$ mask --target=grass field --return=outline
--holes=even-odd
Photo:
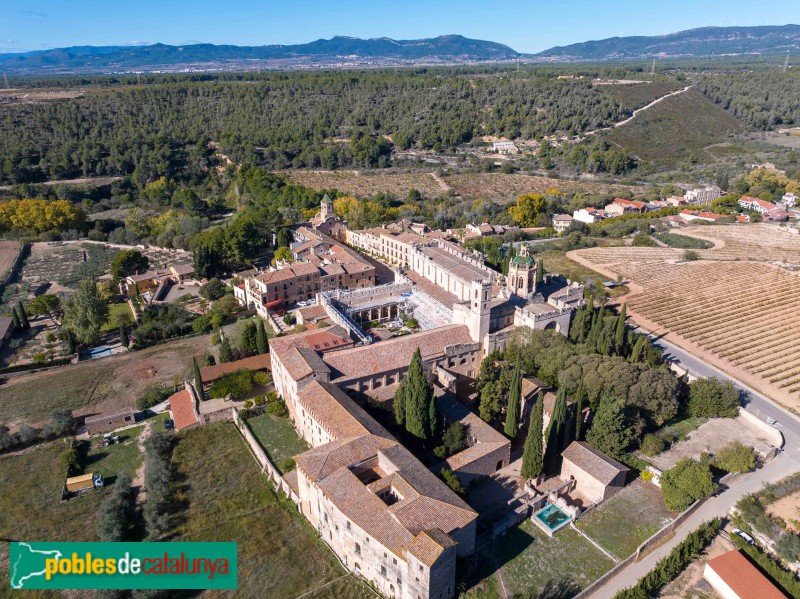
[[[0,554],[0,595],[5,596],[9,595],[8,566],[8,541],[96,541],[95,526],[97,509],[105,496],[110,493],[109,489],[87,492],[67,501],[60,501],[66,474],[59,459],[65,447],[61,441],[49,445],[32,448],[21,455],[0,456],[0,532]],[[14,592],[15,597],[57,596],[53,594],[29,592]]]
[[[309,445],[298,436],[288,417],[276,417],[265,414],[248,420],[248,425],[259,442],[268,454],[273,463],[280,468],[282,461],[295,456],[309,449]]]
[[[611,193],[624,197],[629,197],[633,194],[643,192],[645,188],[623,185],[614,185],[590,181],[575,181],[517,174],[487,173],[479,174],[464,174],[448,175],[442,178],[459,195],[466,198],[486,198],[501,204],[512,203],[520,194],[532,192],[543,192],[548,189],[556,188],[565,193]]]
[[[106,447],[102,447],[102,436],[97,436],[91,439],[92,446],[83,460],[83,473],[101,473],[108,484],[113,481],[118,473],[124,472],[133,477],[144,459],[138,447],[138,438],[145,426],[138,426],[116,433],[120,438],[120,442]]]
[[[100,330],[104,332],[117,331],[119,327],[118,322],[119,317],[125,314],[133,321],[133,316],[129,304],[126,302],[120,302],[109,305],[109,317],[108,321]]]
[[[467,599],[497,599],[507,596],[539,597],[545,590],[555,587],[572,588],[572,593],[547,595],[555,597],[573,596],[578,588],[584,588],[600,577],[613,566],[613,562],[592,544],[570,528],[563,529],[550,539],[528,519],[519,526],[510,529],[505,536],[495,541],[494,546],[478,555],[475,577],[485,577],[465,594]]]
[[[575,525],[617,558],[624,559],[635,551],[640,544],[672,520],[673,516],[664,506],[660,490],[653,485],[637,479],[611,498],[584,516]]]
[[[744,130],[741,123],[723,109],[693,90],[668,98],[636,116],[634,120],[627,124],[609,131],[605,134],[608,139],[624,148],[642,161],[665,167],[672,167],[692,156],[701,162],[713,162],[716,158],[705,150],[706,146],[722,142],[730,135]]]
[[[7,381],[0,386],[0,421],[14,426],[22,423],[35,424],[49,420],[52,410],[71,408],[75,415],[82,416],[131,407],[135,407],[136,401],[144,388],[151,383],[162,383],[171,384],[182,381],[191,365],[192,356],[202,357],[209,346],[209,336],[205,335],[175,341],[143,350],[58,368],[47,371],[9,376]]]
[[[238,596],[286,598],[310,593],[328,582],[337,581],[308,596],[315,598],[351,597],[356,598],[374,596],[366,586],[347,574],[297,510],[294,504],[277,496],[249,453],[244,442],[231,422],[221,422],[186,431],[180,435],[173,457],[177,472],[176,503],[182,507],[172,525],[172,539],[186,541],[238,541]],[[205,592],[203,596],[228,596],[219,592]]]

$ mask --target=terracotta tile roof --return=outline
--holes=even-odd
[[[323,352],[338,349],[342,349],[354,345],[351,339],[342,337],[331,333],[326,330],[321,331],[317,330],[316,334],[308,335],[305,339],[306,343],[308,344],[309,348],[319,352]]]
[[[619,198],[614,198],[613,203],[625,206],[631,206],[635,208],[640,210],[645,207],[645,203],[639,201],[635,201]]]
[[[318,318],[327,316],[324,306],[320,305],[313,305],[298,310],[304,321]]]
[[[170,407],[176,430],[178,431],[198,423],[198,419],[193,397],[188,390],[184,389],[169,397]]]
[[[369,434],[379,435],[391,439],[391,435],[348,396],[335,385],[313,381],[298,392],[298,400],[301,405],[326,431],[334,439],[343,439],[357,437]]]
[[[424,531],[418,534],[407,548],[408,552],[416,557],[421,562],[430,568],[445,550],[445,549],[457,545],[452,539],[441,531],[437,529],[436,530]]]
[[[350,349],[324,354],[323,360],[341,379],[356,378],[376,373],[402,369],[407,367],[415,350],[419,347],[423,361],[435,359],[443,355],[445,347],[460,344],[474,344],[465,325],[448,325],[443,327]]]
[[[174,274],[179,275],[190,275],[194,273],[194,265],[190,263],[182,264],[170,267]]]
[[[336,470],[353,464],[357,464],[377,455],[379,449],[393,446],[397,444],[395,440],[376,435],[365,435],[354,439],[338,439],[330,443],[313,448],[295,457],[297,467],[302,470],[310,482],[316,482],[328,476]]]
[[[296,262],[277,270],[266,271],[259,274],[255,278],[265,284],[271,284],[305,276],[310,275],[318,274],[319,270],[316,266],[308,262]]]
[[[464,281],[482,280],[490,278],[492,276],[488,268],[482,268],[442,248],[434,246],[420,248],[420,251],[433,262],[449,272],[452,275]]]
[[[201,377],[204,383],[209,383],[238,370],[266,370],[271,371],[270,357],[268,353],[249,357],[225,363],[220,363],[210,366],[201,367],[200,370]]]
[[[573,220],[573,217],[569,215],[565,214],[558,214],[551,217],[554,222],[564,221],[569,222]]]
[[[478,460],[501,447],[510,446],[510,441],[504,436],[464,406],[448,393],[442,393],[436,399],[437,409],[448,425],[460,421],[466,427],[467,437],[471,443],[470,447],[450,457],[446,461],[450,469],[454,471]]]
[[[321,372],[329,372],[328,368],[314,351],[310,351],[309,337],[313,340],[320,333],[319,329],[312,329],[304,332],[275,338],[269,340],[270,354],[279,360],[293,380],[297,381],[317,370]],[[341,327],[336,326],[327,328],[324,332],[339,337],[344,340],[349,339]]]
[[[786,599],[785,595],[738,550],[734,550],[707,561],[706,567],[714,571],[736,595],[740,599]]]
[[[604,484],[609,484],[619,473],[628,471],[627,467],[613,459],[592,448],[584,442],[572,442],[562,454],[562,458],[570,462],[597,480]]]

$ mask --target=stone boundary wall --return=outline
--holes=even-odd
[[[763,420],[745,408],[740,408],[739,413],[747,420],[759,428],[770,440],[770,444],[775,448],[779,450],[783,448],[784,444],[784,438],[782,433],[774,427],[768,424]]]
[[[275,487],[277,491],[281,492],[299,506],[300,499],[291,488],[271,461],[268,456],[247,425],[240,417],[236,408],[230,408],[230,416],[249,448],[255,459],[262,469],[262,473],[266,474]]]
[[[675,528],[681,524],[705,502],[705,498],[695,502],[673,520],[667,524],[640,545],[635,552],[622,561],[618,563],[601,577],[576,595],[574,599],[585,599],[591,596],[595,592],[602,588],[606,583],[623,569],[630,564],[639,561],[648,550],[653,549],[667,536],[674,531]],[[632,587],[637,581],[633,580],[630,583]]]

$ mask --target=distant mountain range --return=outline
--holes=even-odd
[[[657,57],[703,57],[729,55],[758,55],[800,51],[800,25],[748,27],[706,27],[660,36],[617,37],[557,47],[532,55],[521,54],[503,44],[451,35],[419,40],[395,40],[388,38],[364,39],[340,36],[297,45],[244,46],[201,44],[177,46],[158,44],[143,46],[82,46],[13,54],[0,54],[0,72],[22,74],[100,73],[133,71],[236,70],[258,66],[270,68],[322,67],[433,63],[451,64],[482,62],[509,61],[521,58],[528,62],[547,61],[610,60]]]
[[[446,35],[435,38],[415,40],[394,40],[389,38],[363,39],[339,36],[328,40],[322,39],[305,44],[292,45],[244,46],[201,44],[177,46],[158,44],[146,46],[111,46],[101,47],[81,46],[15,54],[0,54],[0,69],[9,72],[95,72],[122,71],[144,69],[175,69],[200,65],[234,65],[243,66],[252,61],[272,63],[276,66],[328,63],[436,61],[449,63],[503,61],[515,59],[520,55],[508,46],[494,42],[470,39],[457,35]]]
[[[555,47],[534,55],[538,58],[569,60],[605,60],[652,57],[703,57],[724,55],[771,54],[800,50],[800,24],[779,26],[731,27],[706,27],[658,36],[641,36],[619,37]]]

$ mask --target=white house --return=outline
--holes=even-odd
[[[602,221],[612,216],[607,211],[591,208],[582,208],[584,209],[577,210],[573,212],[573,220],[575,220],[589,224]]]
[[[738,202],[741,207],[749,210],[758,212],[763,214],[776,209],[777,205],[771,202],[768,202],[757,198],[746,196],[742,196]]]

